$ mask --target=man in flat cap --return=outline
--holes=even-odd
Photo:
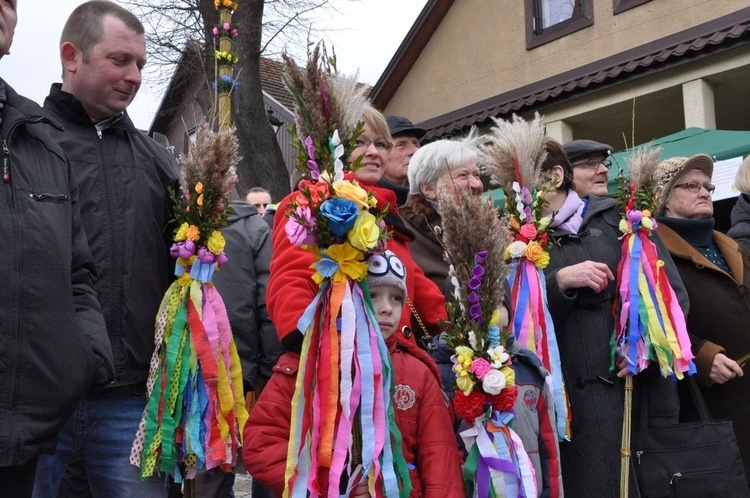
[[[399,207],[405,203],[409,192],[408,175],[408,169],[411,158],[420,146],[420,141],[426,133],[425,129],[416,126],[406,117],[392,115],[385,117],[392,137],[393,147],[390,151],[384,175],[377,185],[393,191],[396,195]]]
[[[580,139],[565,143],[563,147],[573,168],[573,178],[575,185],[575,190],[579,196],[583,197],[591,193],[601,197],[609,196],[607,187],[608,181],[608,175],[611,164],[606,158],[611,155],[613,149],[610,145],[586,139]]]

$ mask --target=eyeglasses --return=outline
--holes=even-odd
[[[709,194],[713,194],[716,188],[713,184],[709,183],[687,182],[674,185],[675,188],[683,188],[693,193],[699,193],[701,190],[701,188],[705,188],[709,193]]]
[[[372,143],[379,152],[386,152],[390,150],[393,146],[393,144],[387,141],[383,140],[374,140],[376,141],[359,139],[355,141],[356,148],[367,149]]]
[[[612,165],[610,161],[605,160],[591,159],[586,160],[570,164],[573,167],[586,167],[593,170],[597,169],[601,165],[608,169],[610,169]]]

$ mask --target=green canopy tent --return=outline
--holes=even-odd
[[[712,157],[714,161],[718,161],[742,156],[743,158],[750,154],[750,131],[711,130],[693,127],[655,140],[647,144],[640,145],[635,149],[648,145],[662,148],[662,160],[674,157],[688,157],[700,153],[704,153]],[[609,182],[609,189],[612,193],[616,186],[615,179],[619,172],[618,167],[627,173],[627,156],[630,150],[615,152],[610,159],[613,164]]]
[[[740,157],[747,157],[750,153],[750,131],[711,130],[693,127],[676,133],[659,138],[647,144],[640,144],[636,149],[645,146],[662,147],[662,159],[667,159],[671,157],[688,157],[698,153],[705,153],[712,157],[714,161],[718,161]],[[610,158],[613,164],[608,185],[610,193],[616,189],[616,179],[619,173],[627,174],[627,157],[632,150],[615,152]],[[734,198],[715,202],[715,217],[717,221],[717,228],[725,232],[729,227],[729,216],[735,201]],[[503,196],[500,188],[493,188],[488,194],[492,196],[496,206],[503,206]]]
[[[710,156],[715,161],[721,161],[750,155],[750,131],[713,130],[693,127],[655,140],[647,144],[640,144],[636,149],[646,146],[661,147],[662,151],[661,160],[673,157],[688,157],[700,153],[704,153]],[[714,201],[714,217],[716,221],[716,228],[724,232],[729,229],[731,210],[736,201],[736,197]],[[631,150],[615,152],[610,158],[613,164],[608,185],[609,191],[613,192],[616,187],[616,179],[620,171],[627,174],[627,157]]]

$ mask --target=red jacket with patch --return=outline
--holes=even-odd
[[[410,497],[464,498],[464,491],[461,470],[460,454],[454,434],[448,408],[440,387],[438,370],[429,356],[398,332],[387,342],[395,375],[392,399],[397,424],[401,432],[404,457],[410,466],[413,490]],[[293,353],[285,353],[275,367],[273,375],[254,408],[244,430],[243,459],[251,475],[278,495],[283,493],[285,468],[290,429],[291,405],[299,360],[299,356]],[[328,475],[320,475],[321,485],[326,483]]]

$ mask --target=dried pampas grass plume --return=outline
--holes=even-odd
[[[509,121],[493,118],[495,125],[490,129],[490,133],[483,137],[486,141],[482,147],[480,160],[483,172],[489,177],[492,183],[508,187],[515,181],[531,190],[541,185],[543,181],[543,177],[541,173],[541,165],[546,156],[545,146],[545,122],[537,112],[534,119],[528,122],[516,115]]]
[[[367,87],[357,82],[357,74],[351,77],[346,77],[337,73],[335,65],[335,55],[328,57],[324,43],[317,43],[309,55],[305,68],[299,67],[293,59],[286,54],[281,54],[285,71],[284,81],[295,99],[295,122],[298,136],[302,139],[308,136],[327,139],[334,129],[338,129],[340,137],[347,137],[352,134],[358,122],[362,120],[363,110],[367,100],[365,94]]]
[[[505,226],[498,217],[491,198],[473,195],[461,190],[458,200],[449,190],[439,189],[438,196],[441,216],[442,238],[446,261],[453,266],[458,283],[461,305],[466,310],[470,310],[468,283],[472,276],[472,270],[477,253],[484,250],[489,252],[484,264],[485,274],[481,281],[489,283],[485,286],[493,310],[498,308],[503,302],[504,284],[510,270],[504,260],[504,254],[509,241],[509,236]]]
[[[203,123],[197,129],[195,142],[191,144],[188,154],[181,159],[186,190],[191,193],[197,183],[201,182],[206,189],[216,191],[220,196],[227,195],[231,192],[236,180],[236,167],[240,160],[238,141],[233,126],[225,131],[213,131],[209,123]]]
[[[630,154],[627,159],[630,175],[630,181],[634,186],[636,190],[654,190],[655,175],[661,158],[662,150],[660,147],[654,148],[650,146],[645,146],[637,149]]]

